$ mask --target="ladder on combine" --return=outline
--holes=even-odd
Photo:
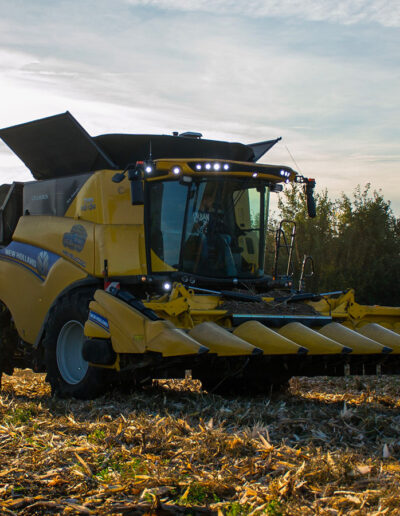
[[[307,278],[311,278],[314,274],[315,270],[314,265],[314,261],[311,255],[304,255],[301,270],[299,281],[298,291],[299,293],[304,292],[305,288],[305,279]],[[309,268],[309,272],[307,272],[307,265]]]
[[[275,251],[273,271],[273,276],[275,280],[287,287],[293,287],[294,283],[294,268],[293,257],[295,245],[296,233],[296,222],[288,219],[283,219],[280,223],[278,228],[275,233]],[[301,267],[297,293],[303,292],[305,288],[305,279],[314,276],[314,262],[312,256],[308,255],[304,255]],[[282,258],[280,261],[282,249],[284,252],[284,257],[286,258],[285,267],[285,274],[280,274]],[[285,229],[284,225],[287,225],[286,230]]]
[[[296,232],[296,222],[288,219],[282,219],[275,234],[275,251],[273,271],[273,276],[276,281],[281,283],[286,287],[291,287],[293,284],[294,276],[293,253],[295,244]],[[282,250],[286,259],[286,269],[284,274],[281,273],[282,254]]]

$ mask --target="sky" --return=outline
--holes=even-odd
[[[89,0],[0,0],[0,127],[6,127],[69,110],[91,135],[114,132],[170,134],[174,131],[199,131],[205,137],[247,143],[280,137],[284,138],[260,161],[291,166],[307,177],[315,177],[320,191],[326,187],[332,199],[344,192],[350,196],[357,185],[369,183],[391,201],[395,216],[400,217],[400,0]],[[0,142],[0,182],[31,180],[31,174],[14,154]]]

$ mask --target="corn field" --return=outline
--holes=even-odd
[[[225,398],[203,392],[198,382],[192,380],[159,382],[146,390],[131,393],[115,392],[106,397],[87,402],[51,398],[44,376],[19,369],[12,377],[4,376],[0,400],[0,515],[62,514],[167,515],[171,514],[259,515],[400,515],[400,380],[392,377],[379,377],[292,379],[288,392],[253,398]]]

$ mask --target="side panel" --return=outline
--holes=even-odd
[[[142,225],[99,225],[95,225],[95,239],[96,245],[95,268],[95,275],[99,277],[104,269],[104,260],[107,260],[109,273],[110,276],[138,275],[147,274],[144,229]]]
[[[127,178],[121,183],[115,183],[111,180],[116,171],[103,170],[93,174],[83,186],[66,212],[66,217],[72,217],[79,220],[82,225],[84,221],[94,223],[95,262],[92,273],[96,276],[103,276],[104,263],[107,259],[109,276],[139,275],[147,274],[144,227],[144,211],[143,206],[132,206],[129,182]]]
[[[70,285],[94,273],[94,224],[84,221],[52,216],[30,216],[21,217],[14,233],[12,243],[0,250],[0,293],[1,299],[11,312],[19,335],[26,341],[33,344],[39,332],[50,306],[60,293]]]
[[[135,225],[143,225],[144,215],[143,206],[133,206],[131,202],[130,183],[127,178],[122,183],[115,183],[111,180],[116,171],[103,170],[93,174],[81,188],[65,213],[65,217],[77,218],[100,224]]]
[[[24,184],[23,193],[23,213],[28,213],[31,215],[42,215],[63,217],[65,213],[73,201],[75,197],[87,180],[91,177],[89,173],[75,176],[63,177],[41,181],[28,182]]]
[[[95,252],[94,231],[94,224],[86,221],[60,217],[50,216],[23,216],[20,219],[12,239],[19,242],[36,246],[61,256],[90,274],[94,274],[94,256]]]
[[[39,247],[13,241],[8,247],[0,249],[0,272],[1,300],[10,310],[19,334],[27,343],[34,344],[47,313],[52,303],[61,292],[71,284],[87,277],[86,273],[79,267],[60,256]]]

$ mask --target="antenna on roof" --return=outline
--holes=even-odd
[[[288,147],[285,144],[285,147],[287,151],[295,165],[298,171],[302,173],[302,172],[299,166],[293,156]]]

